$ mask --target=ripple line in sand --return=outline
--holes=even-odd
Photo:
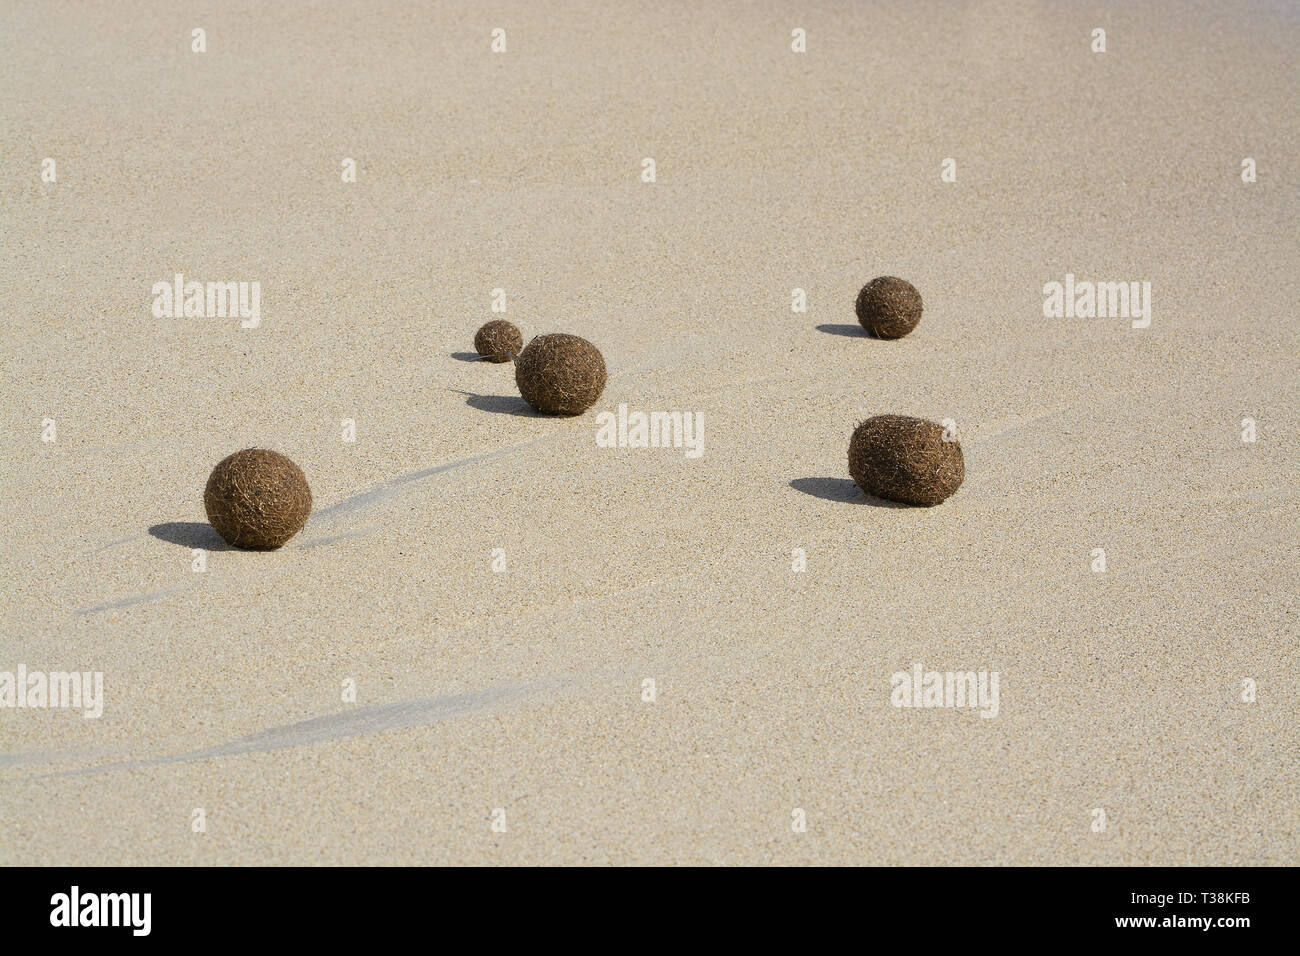
[[[27,780],[88,775],[255,753],[263,753],[321,743],[331,743],[354,737],[434,724],[563,686],[563,681],[554,678],[517,685],[501,685],[470,692],[411,699],[342,711],[269,728],[209,747],[173,754],[169,754],[23,778]]]
[[[77,615],[88,615],[105,611],[123,608],[160,599],[182,591],[188,590],[189,586],[182,585],[153,591],[106,603],[74,611]]]

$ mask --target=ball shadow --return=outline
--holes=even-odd
[[[514,396],[492,396],[471,394],[466,400],[466,404],[478,410],[500,414],[508,414],[522,417],[537,418],[544,417],[529,405],[522,397]]]
[[[466,362],[475,362],[482,361],[482,357],[477,352],[455,352],[450,354],[453,359]]]
[[[189,549],[202,549],[212,551],[227,551],[236,549],[223,540],[209,524],[202,522],[168,522],[153,525],[147,530],[150,535],[160,540],[182,546]]]
[[[851,479],[830,477],[801,478],[790,481],[789,486],[800,492],[829,501],[862,504],[883,508],[899,509],[912,507],[904,504],[889,501],[865,494]]]
[[[821,324],[816,326],[817,330],[829,334],[856,338],[873,337],[859,324]]]

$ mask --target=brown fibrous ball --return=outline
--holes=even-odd
[[[509,361],[523,350],[523,339],[519,328],[506,320],[493,320],[483,325],[477,332],[474,339],[475,350],[486,362],[503,363]]]
[[[880,415],[859,423],[852,436],[848,454],[850,474],[859,487],[869,495],[910,505],[931,506],[941,503],[953,494],[961,484],[965,474],[963,453],[957,440],[944,441],[944,427],[931,421],[900,415]]]
[[[249,448],[235,453],[222,460],[212,471],[204,490],[204,505],[210,524],[227,543],[244,549],[274,549],[280,547],[301,530],[311,513],[312,497],[305,475],[295,463],[283,455],[267,449]]]
[[[858,295],[855,306],[856,314],[863,328],[869,333],[883,339],[896,339],[906,335],[915,329],[921,320],[923,306],[921,296],[914,286],[902,279],[890,276],[883,276],[873,279],[864,286]]]
[[[590,341],[574,335],[559,333],[538,336],[532,339],[516,360],[516,381],[522,397],[537,410],[550,414],[576,415],[591,407],[603,393],[607,378],[603,355]]]

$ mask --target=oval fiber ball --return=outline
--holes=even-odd
[[[961,484],[965,474],[963,454],[959,442],[943,440],[944,426],[921,419],[898,415],[880,415],[859,423],[852,436],[848,454],[850,475],[863,491],[875,497],[911,505],[932,506],[941,503],[953,494]]]
[[[883,276],[869,281],[861,290],[856,301],[855,310],[860,323],[868,333],[884,339],[898,339],[912,332],[920,322],[923,308],[920,294],[911,283],[897,277]]]
[[[474,340],[475,351],[486,361],[497,363],[505,363],[523,350],[522,334],[517,326],[505,320],[493,320],[483,325],[476,334]]]
[[[249,448],[235,453],[222,460],[213,470],[205,487],[204,504],[208,518],[213,527],[226,542],[236,547],[248,549],[274,549],[280,547],[302,529],[311,512],[312,496],[305,475],[297,465],[285,456],[267,449]]]
[[[536,336],[516,359],[516,381],[522,397],[537,410],[551,414],[576,415],[591,407],[603,393],[607,378],[603,355],[590,341],[574,335],[559,333]]]

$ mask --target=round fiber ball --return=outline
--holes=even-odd
[[[607,379],[605,365],[600,351],[589,341],[574,335],[560,333],[543,335],[533,338],[516,360],[516,381],[522,397],[537,410],[550,414],[576,415],[591,407],[602,395]]]
[[[958,442],[943,440],[944,428],[939,424],[916,418],[897,415],[883,415],[871,418],[858,425],[853,434],[848,453],[850,474],[858,486],[869,495],[910,505],[931,506],[941,503],[956,491],[964,478],[964,458]]]
[[[863,287],[857,298],[855,308],[858,319],[867,332],[883,339],[897,339],[913,331],[920,322],[922,313],[922,299],[915,287],[905,280],[890,276],[882,276],[872,280]]]
[[[523,341],[521,331],[513,324],[504,320],[493,320],[483,325],[477,332],[474,339],[475,351],[486,361],[497,363],[505,363],[523,350]]]
[[[217,464],[209,477],[204,494],[205,510],[213,527],[228,544],[245,549],[272,549],[280,547],[301,530],[311,512],[312,496],[305,475],[295,463],[277,452],[258,448],[251,448],[234,453]]]

